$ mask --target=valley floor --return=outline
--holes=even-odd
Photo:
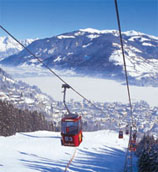
[[[61,146],[60,139],[60,133],[54,132],[41,131],[29,133],[19,133],[13,136],[7,137],[0,137],[0,145],[1,149],[0,154],[0,171],[5,172],[62,172],[64,171],[74,152],[76,150],[75,158],[73,160],[68,170],[70,172],[123,172],[126,150],[128,142],[128,137],[126,136],[122,140],[117,138],[118,134],[113,131],[102,130],[102,131],[91,132],[87,132],[83,133],[83,141],[77,149],[73,147],[67,147]],[[136,158],[134,158],[134,171],[136,172]]]
[[[104,79],[89,78],[83,77],[61,77],[79,92],[87,98],[92,101],[99,102],[114,102],[129,103],[128,101],[127,90],[126,85],[122,85],[122,84],[116,81]],[[23,77],[19,78],[18,79],[23,81],[31,85],[35,85],[39,87],[40,88],[42,92],[46,93],[54,98],[54,100],[61,101],[62,101],[63,97],[63,95],[61,85],[62,85],[56,77]],[[146,87],[130,86],[131,95],[132,101],[132,103],[137,102],[143,100],[147,102],[150,106],[158,106],[157,96],[158,94],[158,88],[156,87]],[[66,99],[67,101],[73,99],[75,100],[73,101],[82,101],[82,98],[75,93],[71,90],[69,90],[67,94]]]

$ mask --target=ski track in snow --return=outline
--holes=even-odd
[[[26,133],[19,133],[14,136],[6,137],[0,137],[0,147],[3,148],[0,153],[0,157],[4,157],[1,159],[0,170],[2,172],[57,172],[63,172],[67,164],[71,158],[76,148],[72,147],[67,147],[61,146],[60,139],[60,133],[57,132],[39,131],[38,132]],[[125,155],[128,142],[128,138],[126,135],[124,139],[118,139],[118,133],[113,131],[103,130],[101,131],[91,132],[87,132],[83,133],[83,141],[77,149],[77,153],[68,170],[70,172],[122,172],[123,170],[125,159]],[[136,158],[134,161],[134,170],[136,165]]]

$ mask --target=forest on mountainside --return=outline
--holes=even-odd
[[[145,135],[139,143],[137,147],[137,151],[136,154],[137,154],[139,158],[138,163],[139,172],[158,172],[158,139],[156,139],[152,136],[147,135],[146,137]]]
[[[44,116],[44,115],[35,111],[33,112],[31,112],[27,110],[21,110],[17,108],[16,108],[11,104],[7,102],[4,102],[0,100],[0,136],[8,136],[13,135],[17,132],[31,132],[39,130],[45,130],[52,131],[54,130],[52,122],[47,121]]]

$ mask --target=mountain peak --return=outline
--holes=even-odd
[[[1,37],[0,38],[0,58],[1,60],[9,56],[17,53],[23,49],[24,48],[20,45],[13,39],[9,36],[3,36]],[[27,39],[25,40],[19,40],[24,46],[28,46],[30,44],[37,39]]]
[[[96,29],[90,28],[86,28],[84,29],[79,29],[79,31],[85,32],[96,33],[100,33],[101,31]]]
[[[122,32],[128,36],[139,36],[144,35],[144,33],[138,32],[134,30],[132,30],[128,31]]]
[[[100,34],[109,33],[118,32],[115,30],[99,30],[92,28],[86,28],[84,29],[79,29],[79,31],[91,33],[95,33]]]

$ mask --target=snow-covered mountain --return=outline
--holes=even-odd
[[[0,60],[4,59],[5,58],[14,54],[16,54],[22,50],[24,48],[20,46],[22,45],[20,45],[10,37],[0,37]],[[27,46],[32,43],[35,39],[25,39],[27,40],[23,40],[19,41],[24,45]]]
[[[71,70],[78,73],[86,75],[118,79],[124,79],[123,62],[121,52],[120,44],[119,35],[118,31],[114,30],[105,30],[101,31],[93,29],[80,29],[80,30],[44,39],[34,41],[33,43],[28,46],[29,50],[41,59],[46,64],[53,68],[60,70],[62,69]],[[141,84],[147,83],[156,85],[158,77],[158,37],[153,36],[138,32],[133,31],[122,32],[125,51],[126,60],[128,73],[131,79],[131,82],[136,79],[138,83],[141,79]],[[29,65],[42,65],[35,59],[25,49],[17,54],[9,57],[0,62],[5,65],[17,66],[22,65],[24,66]]]
[[[53,100],[52,98],[45,94],[41,92],[39,88],[35,86],[30,86],[27,84],[21,81],[17,81],[12,78],[5,72],[1,69],[0,70],[0,99],[6,101],[7,101],[16,106],[17,108],[22,109],[27,109],[31,111],[37,111],[43,113],[47,118],[51,117],[51,116],[53,109],[52,105],[54,101]]]

